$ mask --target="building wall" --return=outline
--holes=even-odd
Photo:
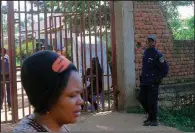
[[[167,22],[163,14],[162,10],[160,6],[157,2],[134,2],[134,24],[135,35],[134,33],[135,41],[135,49],[136,81],[136,87],[139,88],[139,78],[141,70],[142,64],[142,59],[144,50],[146,43],[146,38],[148,34],[152,34],[156,35],[157,39],[157,48],[163,53],[165,58],[169,62],[170,69],[169,73],[167,77],[163,79],[162,85],[160,87],[159,101],[159,106],[168,107],[178,107],[185,104],[194,104],[194,97],[195,93],[194,86],[194,45],[194,41],[190,40],[173,40],[172,34]]]
[[[194,43],[193,41],[175,41],[173,40],[171,31],[162,12],[162,10],[158,2],[134,2],[134,7],[135,39],[135,43],[136,47],[135,52],[136,60],[135,58],[136,68],[136,84],[138,87],[139,83],[139,76],[141,71],[143,54],[146,43],[146,38],[148,34],[154,34],[157,38],[157,48],[163,53],[165,58],[168,62],[170,66],[170,71],[168,76],[164,79],[163,84],[173,84],[191,81],[194,77]]]
[[[177,109],[183,106],[190,105],[190,106],[195,104],[195,89],[194,91],[195,84],[191,82],[192,83],[171,84],[173,85],[164,85],[160,87],[159,96],[159,106],[162,107],[168,107]]]

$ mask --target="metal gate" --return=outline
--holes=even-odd
[[[26,57],[40,50],[52,50],[68,58],[76,65],[83,80],[83,85],[85,89],[83,96],[85,102],[83,110],[87,112],[94,112],[94,104],[88,103],[88,98],[90,98],[98,104],[97,112],[102,111],[112,110],[117,108],[117,100],[116,87],[117,83],[116,62],[116,50],[114,20],[114,14],[113,1],[37,1],[1,1],[1,48],[7,48],[7,54],[9,57],[9,68],[10,68],[8,81],[5,79],[6,75],[2,74],[1,90],[4,90],[3,108],[1,111],[1,122],[11,121],[16,122],[20,119],[29,114],[32,113],[33,109],[30,105],[24,89],[22,87],[20,79],[20,68],[23,61]],[[93,83],[89,80],[95,77],[96,81],[101,78],[101,84],[97,84],[93,87]],[[11,110],[10,112],[6,101],[9,99],[9,93],[11,97]],[[88,89],[92,89],[92,94],[95,89],[96,95],[88,96]],[[2,57],[4,58],[5,53],[1,50]],[[101,88],[98,86],[102,86],[102,91],[97,91]],[[96,69],[95,73],[93,73],[92,69]],[[10,92],[5,91],[10,88]],[[98,71],[99,67],[102,73]],[[3,64],[2,67],[6,67]],[[91,83],[91,87],[87,87],[90,85]]]

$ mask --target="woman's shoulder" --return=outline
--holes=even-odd
[[[30,120],[33,119],[34,115],[35,114],[31,114],[31,115],[24,117],[17,125],[11,132],[37,132],[37,129],[43,131],[43,128],[42,128],[38,125],[36,123],[32,123],[34,122]],[[61,128],[61,132],[69,132],[69,130],[66,125],[63,125]],[[45,131],[46,131],[45,127],[44,130]]]
[[[37,132],[33,127],[29,125],[29,121],[28,117],[30,116],[27,116],[23,118],[18,124],[11,132]]]
[[[70,132],[70,131],[67,127],[66,125],[63,125],[61,129],[61,132]]]

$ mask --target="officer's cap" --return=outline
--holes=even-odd
[[[151,39],[155,41],[156,39],[157,38],[153,35],[148,35],[148,39]]]

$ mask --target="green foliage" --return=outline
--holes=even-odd
[[[178,7],[181,6],[189,6],[193,5],[194,7],[193,1],[159,1],[160,4],[163,10],[163,13],[172,31],[174,38],[174,39],[179,40],[193,40],[194,38],[194,17],[191,18],[186,20],[187,22],[180,20],[179,16]]]
[[[111,44],[109,45],[108,46],[108,51],[107,49],[108,59],[108,63],[110,67],[111,73],[112,75],[112,48]]]
[[[22,65],[20,63],[22,63],[22,59],[23,60],[28,56],[32,54],[33,54],[33,45],[32,40],[30,43],[29,41],[26,45],[26,43],[22,43],[20,48],[19,44],[16,48],[16,65],[18,66]],[[36,43],[34,40],[34,50],[36,46]],[[20,61],[21,58],[21,62]]]
[[[7,36],[4,34],[7,34],[7,23],[6,25],[7,21],[7,15],[3,14],[1,14],[2,21],[3,25],[2,24],[3,33],[4,35],[2,36]]]
[[[185,132],[191,132],[195,131],[194,126],[194,117],[195,119],[194,114],[195,110],[194,107],[183,107],[183,108],[179,110],[163,109],[161,108],[159,111],[159,121],[163,123],[164,125],[177,128],[178,129]]]
[[[16,51],[16,66],[20,66],[23,60],[28,56],[32,54],[33,54],[33,45],[32,41],[27,42],[29,43],[25,43],[25,42],[21,44],[21,48],[19,44],[17,44],[15,49]],[[34,50],[36,46],[36,41],[34,41]],[[9,49],[8,46],[8,45],[3,46],[7,49]]]
[[[176,20],[172,21],[171,26],[173,34],[175,40],[194,40],[194,16],[188,19],[182,20]]]
[[[166,108],[159,108],[158,114],[159,120],[159,122],[163,123],[163,125],[176,128],[182,131],[187,132],[191,132],[195,131],[194,126],[195,122],[194,124],[195,113],[194,115],[195,109],[195,107],[193,106],[185,106],[180,109],[179,110]],[[128,113],[133,113],[144,114],[144,111],[142,107],[133,108],[129,107],[128,107],[126,111]]]
[[[71,49],[71,44],[68,44],[67,48],[67,52],[66,57],[70,60],[72,61],[72,57],[73,59]]]
[[[187,19],[186,24],[187,24],[189,28],[194,29],[194,22],[195,24],[194,20],[194,16],[189,19]]]
[[[167,21],[170,23],[174,20],[177,20],[179,17],[179,13],[177,8],[179,7],[177,6],[188,6],[193,5],[193,1],[159,1],[160,4],[163,10],[164,16],[165,16]]]
[[[46,11],[50,11],[58,13],[59,12],[64,13],[65,17],[66,16],[64,20],[63,21],[69,26],[76,27],[76,25],[79,29],[81,25],[83,25],[85,30],[97,31],[97,26],[101,26],[100,25],[103,27],[107,26],[107,28],[110,28],[110,21],[109,6],[109,1],[99,2],[101,1],[65,1],[61,2],[51,1],[46,1],[42,2],[41,1],[37,2],[33,2],[35,7],[39,4],[40,10],[43,11],[45,10],[44,3],[46,6]],[[66,15],[71,12],[75,12],[73,14],[74,15]],[[77,15],[74,14],[75,13],[77,13]]]

